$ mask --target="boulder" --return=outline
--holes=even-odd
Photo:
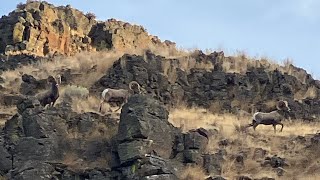
[[[203,159],[203,166],[206,172],[211,175],[220,175],[222,170],[222,165],[225,160],[224,161],[223,153],[224,152],[220,151],[214,154],[204,154]]]
[[[120,143],[118,147],[118,154],[120,158],[120,163],[122,164],[127,163],[131,163],[143,157],[149,152],[150,152],[150,148],[152,141],[146,141],[142,139],[140,140],[136,140],[129,142]]]
[[[275,155],[271,157],[266,157],[264,163],[262,165],[264,166],[269,165],[273,168],[276,168],[281,167],[281,168],[285,166],[288,166],[288,164],[286,163],[284,158],[279,157],[276,155]]]
[[[203,160],[202,155],[199,151],[200,150],[192,149],[186,149],[188,150],[184,150],[183,154],[184,158],[184,163],[194,163],[199,165],[203,164]]]
[[[22,75],[22,80],[23,82],[21,83],[20,90],[19,90],[21,94],[26,95],[36,95],[39,90],[43,90],[47,88],[47,80],[45,79],[40,80],[36,80],[33,76],[25,74]]]
[[[120,143],[131,142],[135,140],[147,140],[147,142],[151,142],[150,145],[150,150],[154,150],[158,155],[164,158],[168,158],[171,156],[175,135],[177,129],[172,126],[168,121],[168,112],[165,107],[155,100],[149,97],[141,95],[134,95],[129,98],[128,103],[124,105],[121,111],[119,127],[117,136]],[[143,142],[137,141],[138,144]],[[121,143],[119,146],[122,147]]]
[[[2,136],[0,136],[0,176],[3,175],[7,174],[12,167],[12,157],[11,155],[4,146],[4,140]],[[0,130],[0,134],[1,132],[3,130]]]
[[[190,130],[188,133],[184,134],[184,149],[193,149],[200,150],[200,152],[203,152],[205,150],[209,140],[208,133],[205,129],[201,128],[194,130]]]

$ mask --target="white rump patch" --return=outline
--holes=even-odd
[[[253,119],[256,120],[256,115],[260,113],[261,112],[256,112],[255,114],[254,112]]]

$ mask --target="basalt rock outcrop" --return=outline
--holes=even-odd
[[[198,60],[198,63],[212,63],[214,68],[209,70],[207,69],[191,67],[188,69],[183,69],[183,60],[173,59],[167,59],[161,56],[157,56],[147,51],[146,57],[126,54],[114,63],[113,67],[108,70],[106,75],[96,82],[91,91],[101,92],[105,87],[116,88],[127,88],[127,84],[134,79],[145,89],[146,93],[167,105],[174,106],[180,102],[184,101],[191,105],[201,106],[210,109],[215,112],[233,112],[233,109],[237,107],[245,110],[249,112],[258,111],[270,111],[275,109],[275,102],[279,99],[283,99],[288,101],[292,111],[288,116],[301,119],[312,120],[319,116],[319,99],[320,89],[317,85],[318,81],[309,76],[304,80],[309,83],[304,83],[296,77],[282,72],[278,70],[269,71],[264,67],[248,69],[245,74],[233,73],[229,73],[224,71],[221,64],[223,56],[217,56],[213,54],[207,56],[203,55],[203,59]],[[308,94],[312,90],[312,97],[297,99],[298,94]]]
[[[122,109],[119,123],[108,115],[104,116],[90,112],[79,114],[73,112],[68,104],[63,102],[55,107],[44,109],[40,106],[36,99],[26,98],[17,104],[18,113],[6,122],[0,137],[0,175],[12,179],[32,179],[36,178],[49,179],[145,179],[177,179],[187,164],[193,164],[204,167],[208,174],[217,174],[221,169],[224,154],[207,154],[206,150],[210,133],[202,128],[183,133],[168,122],[168,112],[165,106],[158,101],[150,97],[141,95],[133,95]]]
[[[156,37],[148,34],[143,27],[111,19],[105,22],[96,22],[94,13],[89,13],[85,14],[78,10],[71,7],[70,5],[57,7],[44,1],[31,1],[24,4],[18,4],[16,9],[7,16],[3,16],[0,20],[0,34],[3,34],[0,38],[0,52],[9,55],[30,54],[38,56],[71,55],[81,51],[92,51],[106,49],[114,49],[118,50],[142,48],[146,48],[151,46],[158,47],[173,47],[176,45],[169,41],[162,42]]]
[[[92,113],[76,114],[66,105],[45,110],[39,106],[39,103],[32,99],[26,99],[18,105],[18,113],[6,122],[1,138],[0,149],[1,153],[0,174],[5,175],[11,179],[32,179],[36,178],[51,179],[61,179],[61,177],[75,176],[82,177],[101,176],[107,172],[108,164],[102,159],[108,159],[111,153],[111,141],[107,135],[112,136],[112,132],[116,132],[117,127],[116,120],[106,116],[102,116]],[[102,170],[93,169],[98,166]],[[76,168],[78,166],[84,169]]]

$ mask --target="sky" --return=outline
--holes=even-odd
[[[249,56],[258,57],[268,57],[274,61],[281,62],[287,58],[290,58],[296,66],[304,68],[307,72],[312,74],[316,79],[320,79],[320,61],[318,63],[320,50],[320,0],[211,0],[113,0],[46,0],[50,3],[57,5],[65,5],[69,4],[73,7],[85,12],[93,12],[99,20],[105,20],[113,18],[135,24],[142,25],[150,34],[158,36],[162,40],[170,40],[177,43],[178,47],[189,49],[197,48],[202,50],[211,49],[215,50],[220,49],[224,50],[226,54],[231,54],[240,51],[246,52]],[[13,10],[19,2],[24,2],[24,0],[12,0],[1,3],[0,10],[0,15],[6,15]]]

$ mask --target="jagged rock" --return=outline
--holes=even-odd
[[[184,137],[184,149],[188,150],[189,149],[195,149],[200,151],[200,152],[204,151],[207,145],[209,140],[208,133],[205,129],[201,128],[200,129],[192,130],[185,134]]]
[[[293,76],[283,73],[278,70],[268,71],[267,67],[253,68],[248,68],[246,73],[240,74],[226,72],[222,69],[209,71],[204,69],[190,67],[189,71],[182,70],[179,60],[175,59],[166,59],[163,57],[155,55],[148,51],[145,57],[126,54],[119,59],[107,73],[107,74],[95,83],[91,90],[98,93],[107,87],[118,88],[127,88],[127,84],[132,80],[136,81],[145,89],[147,94],[167,105],[174,106],[178,104],[182,101],[186,101],[189,106],[195,105],[207,108],[211,111],[216,113],[227,112],[233,112],[233,107],[238,107],[248,112],[259,111],[266,112],[275,110],[277,100],[282,99],[287,100],[292,110],[286,117],[294,119],[306,119],[315,120],[315,118],[320,116],[319,111],[320,100],[316,98],[311,98],[300,101],[294,100],[293,95],[306,93],[313,85],[302,83],[298,77]],[[221,61],[213,61],[211,56],[201,55],[203,61],[213,62],[215,67]],[[308,76],[305,72],[304,76]]]
[[[121,166],[120,168],[125,177],[131,179],[165,179],[169,178],[176,179],[174,173],[167,163],[167,159],[171,158],[172,148],[174,144],[174,138],[178,131],[168,121],[168,112],[165,107],[155,100],[147,96],[139,95],[134,95],[129,98],[128,103],[123,106],[120,118],[119,128],[117,138],[119,142],[118,149],[118,153]]]
[[[200,165],[203,164],[203,160],[202,155],[199,151],[200,150],[194,149],[186,149],[188,150],[184,150],[183,154],[184,158],[184,162],[187,163],[195,163]]]
[[[279,157],[275,155],[271,157],[266,157],[264,162],[263,165],[264,166],[269,165],[274,168],[282,167],[287,166],[288,166],[287,163],[286,163],[284,158]]]
[[[54,177],[51,175],[54,171],[54,169],[51,165],[44,163],[35,163],[31,161],[29,161],[24,163],[23,168],[22,166],[20,170],[16,169],[12,172],[9,174],[11,175],[10,179],[33,179],[37,180],[44,179],[50,179]]]
[[[31,137],[24,137],[19,140],[19,141],[15,147],[14,154],[14,161],[13,163],[15,167],[22,168],[22,166],[25,166],[26,162],[30,161],[31,164],[37,164],[37,162],[43,162],[55,160],[59,159],[62,155],[61,151],[58,146],[58,142],[51,138],[46,138],[38,139]]]
[[[172,126],[168,121],[168,112],[165,107],[161,105],[155,100],[149,97],[141,95],[134,95],[129,98],[128,103],[124,105],[121,111],[119,127],[118,134],[118,139],[120,143],[124,142],[130,142],[134,140],[146,139],[150,144],[150,149],[156,151],[158,155],[164,158],[169,158],[171,154],[174,141],[174,136],[177,129]]]
[[[224,161],[223,153],[224,152],[220,151],[214,154],[205,154],[203,157],[203,162],[204,160],[203,166],[206,172],[211,175],[220,175],[222,170],[222,164]]]
[[[120,143],[118,147],[118,152],[120,159],[121,164],[134,162],[135,160],[140,159],[149,151],[150,151],[150,149],[151,141],[143,141],[143,139],[141,140],[136,140],[129,142]]]
[[[27,65],[38,61],[41,59],[45,59],[39,57],[27,54],[13,55],[4,55],[0,54],[0,73],[3,71],[16,69],[18,67],[22,65]],[[1,45],[1,40],[0,42],[0,47]]]
[[[22,76],[22,80],[23,82],[21,83],[20,90],[19,90],[21,94],[26,95],[35,95],[38,91],[42,89],[46,89],[47,87],[47,79],[37,80],[32,76],[27,74],[23,74]]]
[[[37,173],[46,178],[56,178],[68,176],[66,173],[62,173],[54,166],[49,162],[58,162],[71,152],[79,157],[79,162],[83,161],[88,164],[91,162],[98,161],[102,159],[111,159],[113,155],[110,140],[106,136],[114,136],[117,131],[116,121],[108,116],[103,116],[93,113],[89,113],[77,114],[73,112],[70,107],[64,107],[63,103],[53,108],[49,108],[45,110],[39,106],[35,106],[33,99],[24,99],[18,106],[18,110],[21,114],[17,114],[7,121],[4,128],[4,146],[11,156],[13,156],[13,165],[14,171],[10,172],[11,179],[22,178],[28,178],[32,177],[32,173]],[[83,177],[79,172],[73,174]],[[104,174],[102,177],[110,177]],[[100,177],[98,174],[92,176]],[[95,136],[100,137],[95,139]]]
[[[16,106],[17,106],[18,113],[21,114],[26,110],[32,108],[37,108],[40,112],[39,105],[40,107],[40,103],[35,97],[31,97],[29,98],[25,98],[21,99],[18,101]]]
[[[314,135],[310,140],[311,146],[318,147],[320,144],[320,133],[318,133]]]
[[[18,9],[12,12],[7,16],[3,16],[0,20],[0,33],[5,35],[0,40],[0,52],[10,55],[25,54],[33,54],[39,56],[51,56],[58,53],[59,54],[72,55],[83,50],[90,51],[114,48],[118,50],[155,47],[166,48],[176,47],[174,43],[167,41],[163,42],[148,34],[143,27],[111,19],[105,22],[98,22],[91,16],[73,8],[60,6],[56,7],[46,2],[31,1],[18,7]]]
[[[12,164],[12,158],[10,154],[4,146],[4,140],[2,136],[0,136],[0,178],[2,174],[3,175],[7,174],[12,167],[11,168]],[[1,135],[2,134],[2,130],[0,130]]]
[[[140,159],[129,166],[123,167],[121,167],[122,173],[124,176],[124,178],[131,179],[173,179],[173,180],[177,179],[177,177],[174,173],[173,166],[172,168],[168,161],[158,156],[153,155],[149,154],[146,154],[145,156]]]
[[[14,106],[19,102],[23,100],[23,97],[22,96],[17,94],[18,95],[10,94],[1,94],[0,92],[0,104],[4,106]]]

